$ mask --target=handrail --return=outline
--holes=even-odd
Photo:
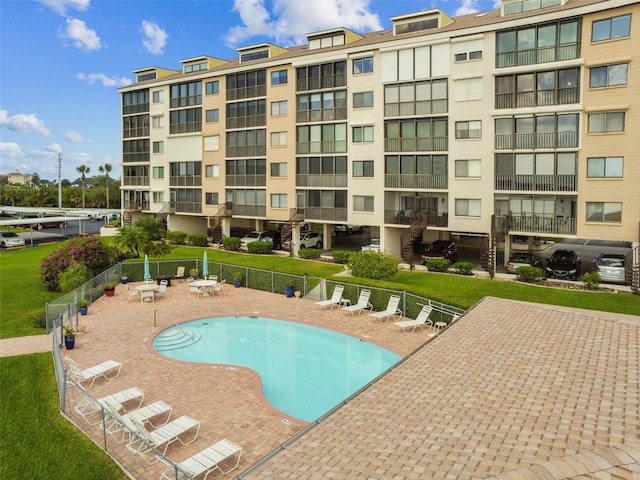
[[[162,312],[166,314],[173,322],[174,326],[178,327],[178,325],[175,319],[164,309],[155,309],[154,312],[154,327],[157,327],[156,321],[157,319],[157,312]]]

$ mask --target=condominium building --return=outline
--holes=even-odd
[[[278,222],[293,225],[294,236],[302,219],[324,235],[325,248],[330,248],[334,224],[369,225],[385,250],[406,257],[414,242],[469,235],[484,238],[483,255],[491,251],[492,243],[517,236],[601,239],[636,242],[640,241],[640,67],[640,2],[627,0],[503,0],[500,9],[452,18],[436,9],[391,17],[392,29],[362,35],[341,27],[308,34],[306,44],[290,48],[264,43],[239,48],[237,58],[226,60],[205,56],[184,59],[179,70],[152,67],[136,70],[137,82],[122,89],[122,202],[125,219],[133,220],[145,215],[164,215],[171,230],[230,233],[236,228],[268,229]]]

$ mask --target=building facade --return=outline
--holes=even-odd
[[[180,71],[151,67],[135,71],[137,82],[121,89],[123,158],[122,199],[125,220],[147,215],[166,215],[170,230],[220,232],[227,235],[235,228],[267,229],[280,221],[296,227],[302,219],[324,233],[325,248],[330,248],[333,225],[344,223],[369,226],[381,240],[382,249],[407,258],[414,242],[469,235],[485,238],[483,253],[491,252],[491,244],[517,236],[603,239],[636,242],[640,241],[640,120],[640,73],[637,47],[640,43],[640,2],[627,0],[504,0],[500,9],[453,18],[436,9],[392,17],[392,29],[361,35],[341,27],[309,34],[305,45],[288,48],[266,43],[239,48],[236,59],[225,60],[204,56],[183,60]]]

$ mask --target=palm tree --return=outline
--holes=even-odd
[[[106,206],[108,210],[109,208],[109,182],[110,178],[109,174],[112,170],[112,165],[108,163],[107,163],[103,166],[99,166],[99,170],[101,173],[105,173],[106,195]]]
[[[84,211],[85,207],[85,186],[86,174],[88,174],[90,170],[90,168],[85,166],[86,165],[82,165],[76,168],[76,169],[80,174],[81,172],[82,195],[82,208]]]

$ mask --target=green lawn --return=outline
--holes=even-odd
[[[57,392],[50,354],[34,354],[0,359],[0,380],[3,391],[0,397],[0,478],[58,479],[63,478],[68,480],[100,478],[106,480],[126,478],[116,465],[92,442],[60,416]],[[369,281],[341,276],[340,281],[358,283],[410,292],[467,309],[484,297],[488,296],[640,315],[640,296],[628,294],[612,294],[551,289],[511,282],[414,271],[402,271],[385,281]],[[54,244],[0,253],[0,338],[42,334],[44,330],[32,328],[32,316],[47,302],[59,297],[59,293],[47,292],[39,278],[39,261],[55,247]],[[323,262],[309,262],[294,258],[274,256],[257,256],[207,249],[209,261],[226,263],[293,274],[306,274],[313,277],[329,277],[344,270],[344,266]],[[204,248],[178,247],[162,260],[202,259]]]

